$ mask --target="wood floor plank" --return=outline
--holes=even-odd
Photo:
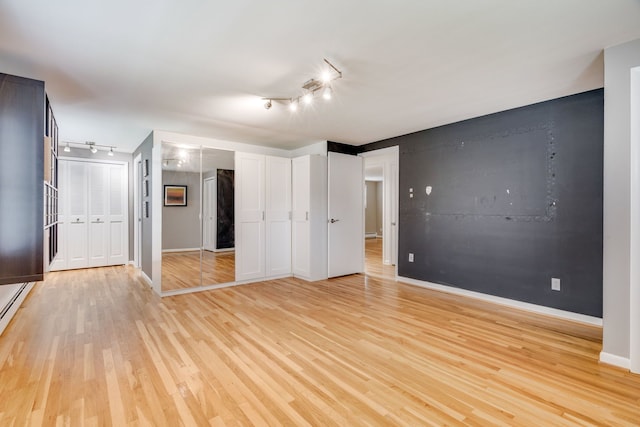
[[[101,425],[146,426],[203,425],[235,426],[258,425],[466,425],[563,426],[640,425],[640,376],[597,362],[601,346],[601,328],[557,319],[407,285],[383,278],[358,275],[311,283],[291,278],[161,299],[152,292],[132,267],[111,267],[49,274],[44,282],[37,284],[0,339],[0,425]]]

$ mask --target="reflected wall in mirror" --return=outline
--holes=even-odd
[[[202,282],[203,286],[226,283],[235,281],[235,265],[234,200],[234,152],[202,147],[203,210],[203,223]]]
[[[162,227],[162,291],[167,292],[196,287],[226,283],[235,281],[233,188],[234,153],[230,151],[173,144],[163,142],[162,177],[163,185],[187,186],[187,206],[163,206]]]

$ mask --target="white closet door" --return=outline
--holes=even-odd
[[[309,188],[310,190],[310,156],[300,157],[292,160],[292,241],[293,249],[292,266],[293,274],[297,276],[310,277],[310,225],[309,221],[310,201]]]
[[[70,269],[79,268],[85,268],[89,266],[88,257],[87,224],[88,220],[87,203],[88,185],[88,170],[89,164],[83,162],[65,161],[66,170],[66,187],[63,191],[66,195],[66,206],[67,212],[64,219],[65,224],[64,231],[66,231],[64,238],[59,240],[64,240],[66,248],[66,268]]]
[[[265,274],[265,232],[264,228],[265,220],[265,156],[236,152],[235,157],[235,201],[236,241],[236,281],[264,278]]]
[[[266,271],[266,277],[286,275],[291,274],[291,159],[285,158],[266,156]]]
[[[88,195],[89,203],[89,267],[104,266],[108,264],[108,217],[109,183],[109,166],[105,164],[91,164],[89,167],[89,191]]]
[[[108,236],[108,255],[107,264],[111,265],[126,264],[128,256],[128,239],[127,202],[125,198],[127,193],[127,170],[124,165],[107,165],[108,175],[108,214],[107,218]]]

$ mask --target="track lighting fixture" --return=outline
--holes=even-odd
[[[273,106],[273,102],[278,102],[288,103],[290,111],[294,112],[298,110],[299,102],[301,98],[305,105],[309,105],[313,102],[316,92],[320,92],[325,100],[331,100],[333,95],[333,89],[331,82],[342,78],[342,72],[326,59],[324,59],[326,66],[318,79],[313,78],[306,81],[302,86],[303,94],[288,98],[262,98],[265,109],[269,110]]]
[[[82,143],[67,141],[63,150],[66,153],[70,153],[71,149],[70,145],[82,146],[89,149],[91,153],[95,154],[99,151],[98,147],[108,148],[109,150],[107,153],[108,156],[114,156],[115,152],[113,151],[116,147],[114,146],[97,144],[93,141],[89,141]]]

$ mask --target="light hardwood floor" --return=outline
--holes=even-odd
[[[163,291],[167,291],[191,288],[197,286],[227,283],[235,281],[235,252],[231,251],[227,252],[219,252],[203,251],[202,256],[202,265],[201,267],[200,251],[189,251],[185,252],[171,252],[163,253],[162,258],[162,287]],[[202,267],[202,284],[200,273]]]
[[[382,248],[382,238],[369,238],[365,240],[365,273],[368,275],[383,278],[387,278],[391,279],[395,278],[395,266],[391,265],[383,265]]]
[[[602,340],[600,328],[564,321],[393,282],[358,275],[312,283],[291,278],[161,299],[138,278],[133,267],[108,267],[50,274],[34,290],[0,339],[0,425],[230,426],[245,425],[289,426],[360,425],[513,425],[536,426],[590,425],[637,425],[640,420],[640,376],[597,363]]]

